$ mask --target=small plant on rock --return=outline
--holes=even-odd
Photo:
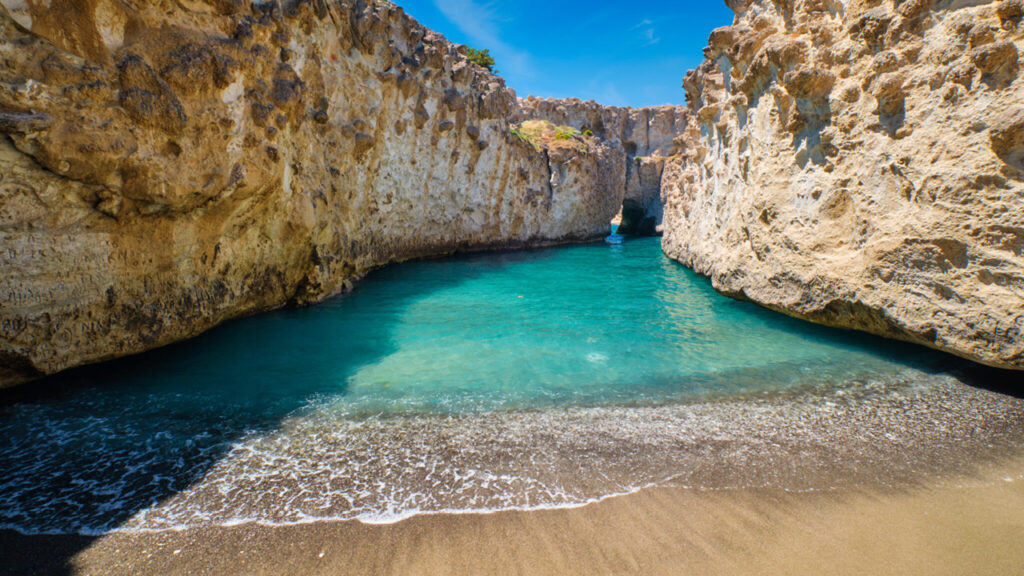
[[[555,131],[554,138],[557,140],[570,140],[580,134],[578,130],[570,126],[556,126],[554,130]]]
[[[512,124],[509,128],[510,133],[521,141],[529,143],[538,150],[556,145],[561,148],[571,148],[586,156],[587,150],[587,144],[579,130],[571,126],[566,125],[558,126],[546,120],[530,120],[517,124]]]
[[[493,74],[498,74],[498,71],[494,67],[496,63],[494,59],[490,54],[488,49],[480,50],[473,48],[467,48],[467,58],[472,62],[485,68]]]
[[[541,148],[541,143],[539,134],[530,131],[522,126],[510,125],[510,133],[522,142],[526,143],[532,146],[535,150],[539,151]]]

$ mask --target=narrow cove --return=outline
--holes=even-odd
[[[794,492],[856,486],[910,486],[927,480],[956,481],[983,464],[1017,456],[1024,431],[1024,401],[970,386],[979,369],[929,350],[804,323],[716,294],[705,280],[663,256],[657,239],[647,237],[611,247],[603,243],[517,252],[468,255],[392,266],[372,274],[352,294],[315,306],[236,321],[186,343],[98,367],[81,369],[52,378],[36,392],[7,392],[0,402],[0,527],[30,534],[154,530],[249,523],[290,524],[329,519],[389,522],[425,513],[572,507],[652,486],[716,489],[768,487]]]

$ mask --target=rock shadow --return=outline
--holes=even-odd
[[[827,115],[809,115],[805,126],[793,135],[793,140],[792,144],[795,151],[795,161],[801,169],[806,167],[808,163],[818,166],[827,165],[829,152],[827,143],[822,140],[822,132],[831,125],[831,117]]]
[[[274,432],[286,418],[318,398],[347,394],[347,376],[395,352],[392,331],[404,310],[430,294],[452,287],[497,268],[549,257],[550,249],[455,257],[450,260],[417,262],[382,269],[368,276],[352,293],[312,307],[277,311],[230,322],[194,339],[129,358],[73,370],[22,387],[0,391],[0,539],[0,565],[4,574],[72,574],[74,556],[108,531],[123,525],[136,515],[197,483],[244,437]],[[474,266],[451,267],[451,262],[475,258]]]

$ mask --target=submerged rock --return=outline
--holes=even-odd
[[[754,0],[728,3],[736,13],[735,24],[713,33],[704,64],[687,75],[685,86],[696,121],[689,130],[687,158],[671,161],[665,173],[665,252],[711,278],[717,290],[805,319],[920,343],[998,367],[1024,369],[1024,142],[1020,111],[1024,93],[1018,60],[1024,41],[1019,2],[944,3],[875,1],[782,3]]]

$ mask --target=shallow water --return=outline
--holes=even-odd
[[[516,253],[473,255],[393,266],[369,276],[354,293],[308,309],[283,311],[231,323],[195,340],[149,354],[51,379],[39,394],[7,394],[0,418],[0,526],[28,532],[99,532],[115,529],[152,529],[255,521],[285,523],[335,518],[387,521],[418,513],[577,505],[656,483],[715,488],[756,485],[802,490],[862,483],[907,483],[926,475],[967,471],[972,462],[996,459],[1021,447],[1024,413],[1020,400],[963,386],[956,375],[963,365],[927,350],[805,324],[716,294],[707,282],[662,255],[656,238],[610,246],[604,243]]]

